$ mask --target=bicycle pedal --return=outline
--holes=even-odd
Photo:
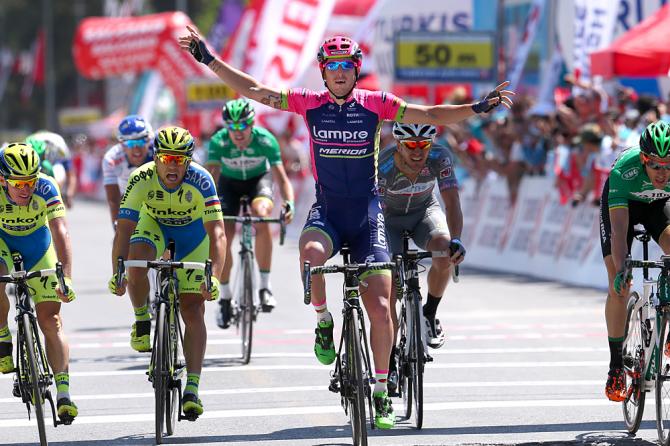
[[[425,356],[425,362],[433,362],[434,358],[431,355],[427,354]]]
[[[58,425],[64,425],[68,426],[71,425],[75,418],[71,416],[67,415],[63,415],[56,423]]]
[[[332,380],[328,388],[328,390],[334,393],[338,393],[340,392],[340,388],[339,383],[338,381]]]
[[[21,392],[18,383],[19,382],[15,382],[13,386],[13,388],[12,393],[14,397],[21,398]]]
[[[189,421],[194,422],[199,418],[199,417],[200,416],[192,412],[188,412],[190,413],[184,413],[182,417],[179,418],[184,419]]]

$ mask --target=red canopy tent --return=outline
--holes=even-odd
[[[659,9],[656,13],[646,19],[615,40],[610,46],[602,50],[596,51],[591,54],[591,75],[601,75],[606,78],[618,76],[631,77],[645,77],[668,76],[670,69],[670,24],[670,3]]]

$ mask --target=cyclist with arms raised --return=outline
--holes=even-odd
[[[383,262],[389,260],[382,209],[377,190],[376,171],[380,124],[384,120],[406,122],[443,124],[463,120],[479,112],[487,112],[500,103],[511,107],[510,91],[503,90],[507,83],[501,84],[478,104],[426,106],[408,104],[391,94],[355,89],[362,62],[362,52],[357,43],[346,37],[336,36],[325,41],[320,48],[317,57],[326,89],[319,92],[302,89],[280,90],[260,83],[250,76],[213,57],[195,30],[189,27],[189,36],[179,38],[180,46],[192,53],[197,60],[205,64],[238,93],[277,109],[294,112],[303,116],[310,132],[312,169],[316,184],[316,202],[312,207],[299,241],[300,262],[309,261],[315,266],[322,265],[340,249],[342,243],[349,243],[354,262]],[[389,306],[391,280],[389,271],[374,271],[361,278],[367,286],[362,289],[362,299],[370,321],[370,340],[375,366],[376,381],[373,391],[375,410],[375,425],[387,430],[395,424],[395,418],[386,386],[390,353],[393,343],[393,328]],[[333,340],[333,319],[326,306],[324,278],[314,277],[312,303],[317,313],[315,354],[322,364],[331,364],[336,356]]]
[[[223,265],[226,241],[220,206],[212,177],[203,167],[191,162],[195,142],[187,130],[177,127],[168,127],[159,131],[154,140],[154,162],[148,163],[131,173],[125,194],[121,200],[112,256],[114,271],[118,256],[132,260],[153,260],[162,255],[169,239],[175,240],[175,261],[205,262],[208,257],[212,260],[212,291],[206,289],[202,271],[177,270],[180,298],[180,311],[185,324],[184,349],[188,374],[182,402],[183,413],[200,416],[203,412],[203,405],[197,395],[207,336],[204,318],[204,300],[215,300],[219,295],[218,279]],[[136,320],[131,330],[131,347],[139,352],[151,351],[150,333],[151,325],[147,302],[149,287],[146,269],[128,268],[127,285]],[[126,279],[117,287],[115,276],[109,282],[109,291],[119,296],[125,293]]]
[[[110,148],[105,154],[102,161],[103,183],[112,222],[115,228],[122,195],[125,191],[130,173],[137,168],[153,160],[153,132],[150,124],[138,115],[128,115],[119,123],[117,138],[118,143]]]
[[[79,411],[69,395],[69,347],[63,329],[63,322],[60,314],[61,302],[70,302],[76,298],[71,279],[71,245],[65,218],[65,209],[55,180],[41,173],[39,157],[31,145],[24,143],[11,143],[0,152],[0,255],[0,274],[6,274],[13,267],[12,252],[21,253],[25,271],[55,268],[57,261],[62,262],[66,285],[70,288],[66,296],[59,288],[55,275],[42,282],[39,277],[29,280],[40,329],[44,335],[48,360],[53,371],[57,389],[57,411],[60,418],[75,418]],[[11,373],[14,369],[12,354],[12,340],[7,321],[10,303],[5,290],[5,284],[0,284],[0,373]]]
[[[255,111],[247,99],[242,98],[226,102],[221,112],[225,127],[214,134],[210,141],[206,166],[215,180],[224,215],[237,216],[240,209],[240,197],[245,196],[249,197],[252,214],[258,217],[269,217],[273,209],[273,177],[278,182],[289,222],[292,217],[294,205],[293,189],[282,164],[280,148],[276,139],[268,130],[254,124]],[[271,312],[277,302],[271,293],[270,274],[272,254],[272,238],[269,224],[256,224],[255,251],[260,273],[259,297],[264,312]],[[222,329],[229,326],[232,292],[228,284],[233,262],[231,248],[235,232],[235,222],[225,221],[228,249],[221,279],[221,291],[220,310],[217,316],[217,323]]]
[[[616,161],[603,188],[600,211],[601,246],[609,282],[609,288],[605,309],[609,345],[611,358],[605,392],[609,400],[622,402],[626,397],[625,378],[622,354],[625,333],[626,307],[631,277],[624,277],[624,261],[630,250],[633,238],[633,229],[636,224],[642,224],[646,230],[659,245],[665,254],[670,254],[670,147],[670,125],[662,121],[658,121],[647,126],[640,138],[638,147],[631,148],[622,153]]]
[[[391,253],[396,254],[403,252],[402,233],[406,230],[412,232],[415,243],[422,249],[437,251],[453,250],[452,258],[434,258],[428,273],[428,294],[423,310],[426,321],[427,343],[432,348],[440,348],[444,342],[444,333],[436,313],[450,276],[452,262],[458,265],[463,259],[466,252],[460,240],[463,223],[457,182],[454,172],[453,156],[447,148],[432,144],[437,132],[435,126],[426,124],[407,124],[395,122],[393,126],[393,135],[397,143],[380,152],[379,169],[379,189],[383,202],[386,227]],[[434,194],[434,187],[436,183],[447,210],[446,216]],[[397,332],[397,321],[395,305],[391,305],[394,327]],[[391,357],[390,375],[394,376],[395,368],[394,353]],[[388,381],[395,384],[394,379]]]

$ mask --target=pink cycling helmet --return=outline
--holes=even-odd
[[[331,59],[351,59],[355,64],[359,71],[362,65],[363,54],[358,44],[349,38],[344,36],[334,36],[324,41],[319,50],[317,57],[321,70],[323,70],[327,61]]]

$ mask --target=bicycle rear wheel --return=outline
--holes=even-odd
[[[412,387],[413,398],[414,402],[414,418],[417,429],[421,429],[423,421],[423,376],[425,364],[425,358],[424,345],[422,335],[423,327],[422,310],[420,296],[417,291],[412,294],[412,316],[413,320],[412,327],[412,340],[411,344],[413,348],[412,359],[410,363]]]
[[[252,271],[253,266],[251,257],[248,255],[244,255],[242,261],[243,286],[240,313],[241,344],[242,364],[249,364],[252,347],[253,325],[254,310],[253,295]]]
[[[670,329],[668,315],[664,312],[661,317],[661,325],[659,337],[660,342],[658,356],[658,372],[656,376],[655,399],[656,397],[656,417],[659,442],[665,446],[670,445],[670,359],[663,352],[665,344],[669,341]]]
[[[641,310],[635,311],[635,305],[639,299],[638,292],[632,292],[627,304],[627,314],[623,352],[623,358],[625,373],[627,397],[622,403],[624,419],[628,432],[634,434],[639,428],[643,415],[645,399],[644,384],[644,375],[647,358],[644,358],[644,351],[642,329],[643,324]]]
[[[164,422],[166,418],[166,403],[168,390],[168,379],[169,369],[168,365],[169,349],[167,335],[168,334],[166,307],[165,303],[161,302],[158,308],[156,322],[156,332],[154,345],[153,383],[155,395],[155,438],[156,444],[162,444]]]
[[[183,365],[179,362],[182,355],[181,334],[179,315],[173,306],[169,319],[169,330],[170,334],[169,339],[169,385],[166,391],[166,431],[168,436],[173,435],[179,409],[179,388],[178,384],[180,377],[179,375],[183,374]]]
[[[365,406],[366,404],[366,396],[364,386],[368,384],[364,380],[362,348],[357,315],[352,312],[348,315],[347,322],[346,354],[347,356],[347,375],[348,395],[347,399],[349,416],[352,429],[352,437],[354,442],[354,446],[367,446],[367,432]]]
[[[35,409],[35,416],[39,432],[40,444],[42,446],[48,445],[44,417],[44,399],[40,381],[41,377],[40,368],[37,358],[36,329],[28,314],[24,314],[22,321],[25,344],[25,352],[29,374],[29,389],[31,398],[31,402]]]

